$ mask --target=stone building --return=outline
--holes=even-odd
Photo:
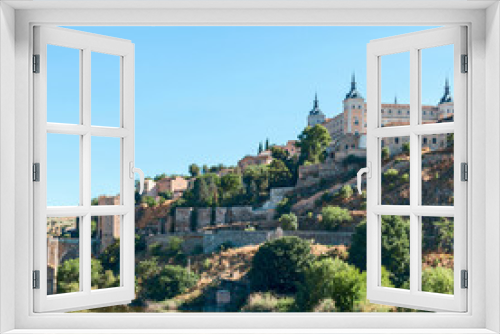
[[[343,111],[339,114],[332,118],[325,118],[319,107],[317,96],[315,96],[314,107],[308,114],[308,126],[313,126],[321,123],[329,132],[332,138],[332,145],[328,148],[329,157],[337,160],[337,157],[360,154],[359,149],[366,149],[366,140],[365,136],[367,128],[367,106],[364,98],[357,89],[356,79],[353,73],[350,89],[343,101]],[[423,123],[435,123],[452,121],[454,110],[449,82],[446,78],[443,95],[436,105],[422,105],[421,114]],[[396,97],[393,103],[381,104],[381,126],[400,126],[409,125],[410,113],[410,105],[398,103]],[[440,135],[424,137],[422,145],[432,150],[447,147],[446,133]],[[406,142],[407,138],[395,138],[386,139],[380,144],[390,147],[392,153],[399,153],[402,149],[402,144]]]
[[[267,165],[271,163],[272,162],[272,158],[271,151],[267,150],[266,150],[255,156],[248,155],[238,161],[238,166],[243,172],[247,167],[251,166],[256,165]]]
[[[157,195],[166,192],[170,192],[176,198],[182,196],[183,192],[187,189],[189,185],[189,181],[182,177],[178,176],[174,177],[167,177],[157,181],[156,186]]]
[[[121,218],[118,214],[114,216],[99,216],[97,226],[97,237],[100,242],[99,250],[102,252],[109,246],[115,242],[116,240],[120,238],[121,224]],[[120,196],[103,196],[98,196],[98,205],[120,205]]]

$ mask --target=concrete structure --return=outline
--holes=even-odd
[[[175,209],[175,214],[174,231],[177,232],[187,232],[191,231],[191,221],[193,212],[193,208],[189,207],[180,207]]]

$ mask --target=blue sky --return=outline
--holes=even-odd
[[[235,165],[240,158],[248,154],[255,154],[259,143],[267,138],[273,143],[281,144],[296,138],[305,125],[315,92],[317,91],[321,109],[330,118],[341,112],[342,101],[350,86],[351,73],[355,72],[359,91],[366,97],[366,45],[370,40],[428,29],[430,27],[70,27],[79,30],[131,40],[135,45],[135,98],[136,164],[148,175],[180,173],[187,174],[189,163]],[[48,57],[48,120],[56,122],[78,122],[78,51],[51,46]],[[118,124],[119,63],[117,57],[97,54],[92,54],[92,125],[114,126]],[[48,152],[49,205],[69,205],[78,203],[79,183],[74,177],[78,154],[72,154],[69,146],[78,148],[77,140],[53,140],[54,148]],[[104,193],[111,194],[119,192],[119,179],[113,176],[118,169],[119,157],[116,143],[109,139],[96,138],[95,160],[92,164],[92,197]],[[427,50],[422,60],[423,74],[423,103],[435,105],[443,93],[443,83],[447,74],[452,79],[451,47],[442,47],[435,50]],[[382,60],[382,97],[384,102],[393,102],[395,94],[401,104],[409,101],[409,69],[407,55],[394,55]],[[55,152],[62,150],[68,153],[65,157]]]

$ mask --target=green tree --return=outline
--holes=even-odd
[[[284,214],[279,218],[279,222],[283,230],[289,230],[294,231],[298,229],[298,220],[297,216],[293,213],[288,213],[290,214]]]
[[[152,207],[156,206],[156,199],[154,197],[150,196],[142,196],[141,201],[141,202],[146,204],[148,207]]]
[[[283,161],[274,159],[269,166],[269,183],[270,187],[280,187],[293,186],[293,178],[292,174]]]
[[[120,271],[120,239],[116,239],[115,242],[110,245],[99,255],[98,259],[99,259],[104,270],[111,270],[115,275],[119,275]]]
[[[203,175],[204,174],[210,173],[209,172],[209,168],[205,163],[202,168]]]
[[[143,280],[141,298],[157,301],[161,301],[172,298],[180,294],[184,293],[189,289],[196,285],[199,278],[199,276],[183,267],[179,266],[166,265],[157,272],[153,272],[150,276],[145,276]]]
[[[222,176],[220,181],[221,191],[225,194],[237,193],[237,192],[241,190],[242,186],[242,180],[241,175],[231,173]]]
[[[344,200],[350,199],[352,197],[353,193],[352,187],[349,185],[345,185],[341,188],[340,193],[340,197]]]
[[[171,191],[166,191],[164,192],[160,192],[158,195],[162,198],[166,200],[169,200],[173,198],[173,195]]]
[[[453,269],[441,267],[436,267],[434,268],[429,268],[425,269],[422,273],[422,291],[429,292],[448,294],[454,294],[454,273]]]
[[[193,163],[194,164],[189,165],[189,172],[192,177],[198,177],[200,174],[200,170],[199,166]]]
[[[194,183],[193,189],[194,199],[195,205],[201,207],[207,207],[212,205],[212,195],[210,194],[210,190],[208,186],[205,178],[197,178]]]
[[[364,276],[360,273],[358,269],[337,258],[326,258],[314,262],[305,272],[305,279],[303,283],[300,287],[297,296],[297,304],[300,311],[312,311],[323,299],[332,299],[335,304],[335,310],[342,312],[352,312],[356,301],[360,300],[363,294]]]
[[[269,138],[266,138],[265,145],[265,149],[266,151],[270,149],[270,147]]]
[[[342,208],[335,206],[327,206],[322,209],[321,213],[322,215],[322,219],[321,224],[328,230],[335,230],[343,224],[352,222],[352,217],[347,209]]]
[[[389,147],[383,147],[381,153],[382,160],[388,160],[390,157],[391,152],[390,151]]]
[[[258,150],[258,154],[262,153],[263,151],[263,146],[261,141],[259,144]]]
[[[409,265],[410,259],[409,242],[410,224],[408,219],[404,219],[399,216],[382,216],[381,234],[382,238],[382,248],[381,252],[382,258],[382,264],[391,274],[391,280],[398,289],[409,279]],[[349,252],[349,262],[354,265],[362,271],[366,271],[366,240],[367,236],[366,231],[366,221],[363,221],[357,226],[353,235]]]
[[[279,160],[283,162],[290,172],[291,174],[290,186],[294,186],[296,184],[298,175],[298,160],[297,156],[290,156],[288,151],[280,147],[272,146],[271,149],[271,154],[274,160]]]
[[[80,282],[79,273],[79,259],[71,259],[65,261],[58,266],[57,277],[57,293],[62,293],[75,292],[79,291],[79,280]]]
[[[402,149],[403,153],[407,154],[408,156],[410,153],[410,143],[408,142],[406,142],[402,144]]]
[[[329,145],[332,139],[327,129],[322,125],[318,124],[312,127],[306,127],[298,137],[299,141],[295,145],[301,149],[301,156],[300,160],[303,162],[308,162],[314,164],[324,161],[325,157],[325,150]]]
[[[250,281],[253,289],[257,291],[274,291],[278,293],[291,293],[296,292],[298,283],[303,281],[305,271],[310,265],[313,259],[311,251],[310,243],[297,237],[288,236],[269,241],[260,246],[252,261],[252,266],[249,275]]]

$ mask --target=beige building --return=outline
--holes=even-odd
[[[116,240],[120,238],[121,224],[121,217],[117,215],[115,216],[98,216],[97,233],[97,237],[100,242],[99,250],[102,252],[109,246],[115,242]],[[120,205],[120,196],[103,196],[98,196],[98,205]]]
[[[188,189],[189,181],[182,177],[178,176],[174,177],[169,177],[161,179],[156,182],[156,193],[159,194],[165,192],[171,192],[174,197],[180,197],[185,190]]]
[[[319,107],[317,96],[315,96],[313,107],[308,116],[308,126],[313,126],[321,123],[329,132],[333,141],[328,150],[329,158],[338,159],[352,154],[359,155],[359,150],[366,150],[367,110],[366,101],[357,90],[357,84],[353,73],[350,89],[343,101],[343,112],[332,118],[325,118]],[[454,108],[448,80],[446,80],[443,95],[436,106],[428,105],[422,105],[421,116],[424,123],[433,123],[453,121]],[[409,104],[399,104],[396,98],[393,104],[381,104],[381,120],[382,126],[400,126],[409,124],[410,110]],[[432,136],[427,136],[423,138],[422,146],[434,149],[447,147],[447,138],[446,134]],[[403,144],[408,139],[394,137],[380,143],[390,148],[392,155],[400,152]],[[317,121],[324,118],[323,122]],[[355,135],[353,137],[346,135]]]
[[[267,165],[271,163],[272,162],[272,158],[271,151],[267,150],[266,150],[255,156],[248,155],[238,161],[238,167],[243,171],[248,167],[254,165]]]

